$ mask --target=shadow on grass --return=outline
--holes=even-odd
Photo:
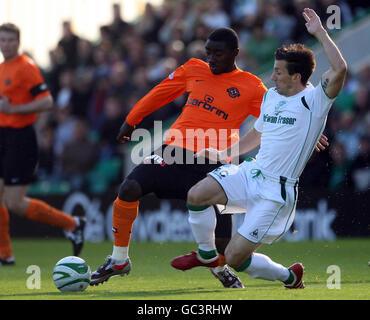
[[[30,299],[34,298],[56,300],[70,299],[77,298],[76,300],[86,300],[92,298],[112,299],[117,298],[124,298],[132,300],[153,298],[153,300],[165,296],[173,296],[173,300],[180,300],[182,295],[187,295],[186,300],[190,294],[195,297],[191,299],[197,300],[197,296],[205,294],[210,294],[214,295],[216,293],[225,294],[225,299],[228,298],[227,294],[237,290],[240,292],[247,292],[252,289],[262,289],[283,288],[280,283],[263,283],[261,284],[256,284],[250,285],[246,284],[246,289],[228,289],[222,288],[216,289],[212,288],[212,289],[202,287],[185,289],[143,290],[138,291],[106,290],[94,290],[94,288],[89,288],[83,292],[75,292],[63,293],[54,291],[52,292],[35,292],[11,294],[10,295],[0,294],[0,300],[17,299],[17,298]],[[370,280],[363,280],[359,281],[342,281],[341,284],[360,285],[370,283]],[[318,281],[310,281],[305,284],[308,285],[321,285],[322,287],[326,287],[326,282]]]
[[[165,295],[179,296],[191,294],[195,296],[199,294],[213,294],[218,292],[221,293],[225,290],[221,288],[218,290],[202,288],[180,289],[150,290],[152,291],[145,290],[139,291],[123,291],[119,290],[111,291],[95,291],[91,288],[83,292],[70,293],[52,292],[40,292],[22,293],[12,294],[8,295],[0,294],[0,299],[4,299],[8,298],[10,299],[19,297],[28,298],[33,298],[41,297],[54,299],[53,298],[59,299],[64,297],[67,299],[76,297],[84,299],[85,298],[87,299],[92,297],[111,298],[119,297],[123,298],[125,297],[133,300],[142,297],[142,298],[159,297]]]
[[[155,299],[156,297],[169,296],[174,296],[174,299],[179,299],[183,295],[193,295],[195,301],[198,296],[204,294],[224,294],[227,292],[233,292],[236,290],[247,290],[245,289],[226,289],[221,287],[217,289],[200,287],[195,288],[181,289],[144,290],[144,289],[139,291],[105,290],[94,290],[94,288],[89,287],[85,292],[72,292],[66,293],[56,292],[26,292],[7,295],[3,294],[0,294],[0,299],[10,299],[20,297],[26,298],[39,297],[41,298],[60,299],[64,297],[67,299],[77,297],[81,299],[94,297],[109,298],[125,297],[129,299],[151,298]],[[272,284],[268,284],[252,285],[247,287],[247,288],[279,287],[279,285],[270,283]]]

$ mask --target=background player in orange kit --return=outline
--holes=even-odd
[[[260,113],[260,107],[266,88],[259,78],[238,68],[235,61],[239,52],[237,35],[231,28],[221,28],[214,31],[209,37],[205,46],[208,63],[197,59],[191,59],[179,68],[138,102],[126,118],[117,138],[121,142],[129,141],[134,128],[148,115],[182,95],[188,92],[188,98],[180,116],[171,127],[163,146],[152,155],[150,164],[143,163],[134,168],[122,184],[113,208],[113,224],[114,244],[112,256],[108,256],[107,261],[92,274],[91,285],[96,285],[108,280],[112,276],[128,274],[132,268],[128,253],[132,226],[138,214],[139,202],[140,198],[152,192],[160,198],[175,199],[186,199],[187,193],[191,186],[205,177],[208,172],[220,166],[221,163],[202,163],[187,164],[186,159],[194,159],[193,154],[206,146],[220,150],[226,149],[239,140],[238,129],[247,117],[251,115],[257,118]],[[223,253],[231,234],[231,215],[217,215],[216,244],[218,252]],[[244,287],[239,279],[221,261],[216,261],[210,266],[214,275],[227,287]],[[211,130],[214,134],[209,136],[203,141],[196,141],[189,133],[199,129],[204,132]],[[168,164],[164,154],[170,155],[181,154],[174,164]],[[197,224],[197,214],[190,207],[189,221],[193,226]],[[210,207],[210,214],[215,214],[216,207]],[[227,241],[217,241],[219,237]]]
[[[38,160],[38,148],[36,136],[33,124],[36,120],[38,113],[52,110],[53,100],[41,74],[39,69],[29,57],[19,54],[20,36],[20,31],[16,25],[8,23],[0,26],[0,48],[4,61],[0,66],[0,265],[11,265],[15,262],[10,244],[9,229],[9,215],[8,210],[32,220],[60,227],[64,230],[68,239],[72,241],[74,255],[79,255],[83,245],[83,232],[85,224],[85,218],[73,217],[50,206],[40,200],[28,198],[27,195],[29,184],[35,180]]]

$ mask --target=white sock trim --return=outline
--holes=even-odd
[[[112,255],[111,255],[113,259],[120,262],[125,261],[128,259],[128,247],[123,247],[113,246],[113,250]]]

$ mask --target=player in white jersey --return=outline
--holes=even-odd
[[[255,252],[264,243],[270,244],[282,237],[289,229],[294,219],[297,197],[298,180],[324,129],[330,107],[343,86],[347,70],[347,65],[340,52],[323,27],[319,18],[314,10],[306,8],[303,12],[307,30],[320,42],[330,63],[330,69],[323,74],[320,84],[315,88],[308,81],[315,68],[313,52],[302,45],[296,44],[280,48],[276,51],[274,69],[271,79],[275,82],[275,87],[267,91],[262,103],[260,116],[251,130],[239,141],[239,149],[232,148],[222,151],[208,149],[200,151],[197,155],[220,160],[246,153],[260,145],[259,152],[255,160],[249,159],[238,166],[232,165],[223,166],[210,173],[206,178],[194,186],[188,193],[188,205],[194,209],[189,218],[193,233],[199,247],[198,251],[175,259],[170,263],[177,269],[186,270],[196,266],[208,266],[218,258],[214,243],[214,230],[216,221],[212,210],[207,207],[215,204],[235,206],[245,208],[247,213],[243,223],[231,240],[225,251],[226,262],[237,271],[247,273],[254,278],[282,281],[287,288],[304,288],[302,263],[297,263],[288,268],[274,262],[267,256]]]

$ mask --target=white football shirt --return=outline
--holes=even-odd
[[[257,131],[262,133],[259,152],[256,158],[256,164],[261,170],[274,175],[295,179],[299,178],[313,152],[316,145],[325,127],[328,113],[335,99],[330,99],[324,91],[321,84],[314,88],[310,82],[304,90],[293,96],[287,97],[279,94],[275,88],[269,89],[266,93],[261,106],[261,114],[254,126]]]

